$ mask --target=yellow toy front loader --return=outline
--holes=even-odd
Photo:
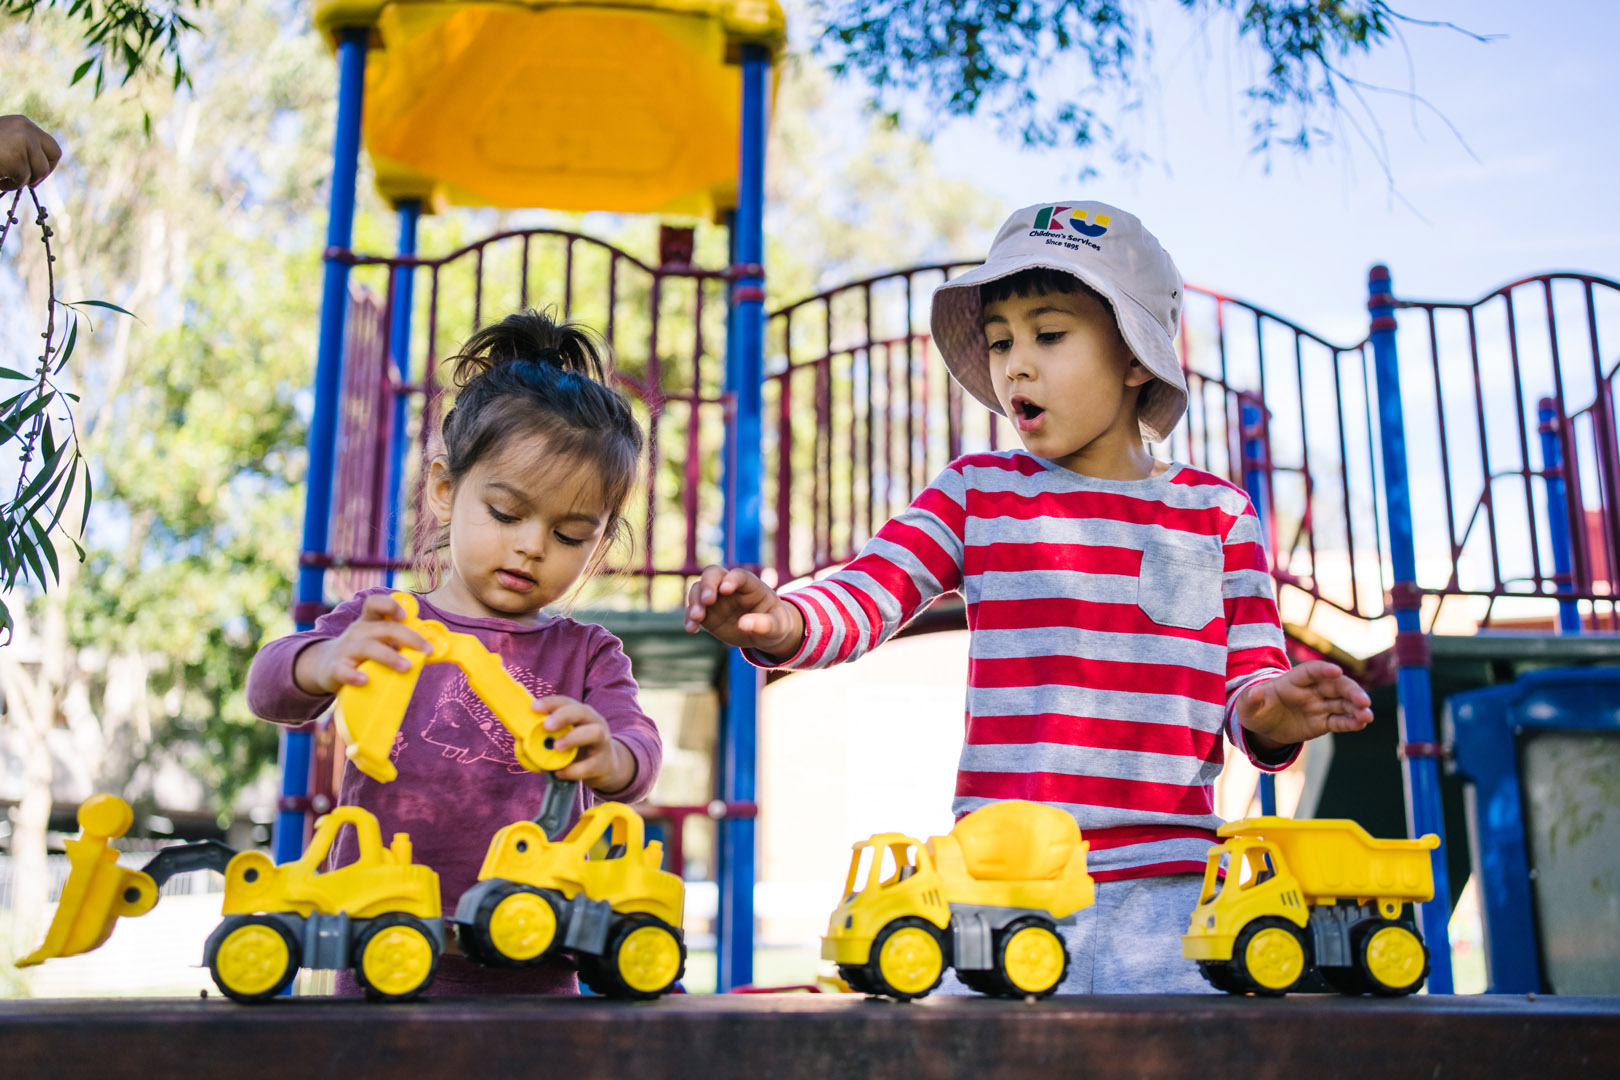
[[[1017,799],[988,805],[962,818],[948,835],[922,842],[898,833],[880,834],[855,845],[843,901],[832,913],[821,956],[836,963],[840,975],[854,991],[906,1000],[927,995],[938,984],[946,966],[954,967],[963,983],[982,993],[1006,997],[1044,997],[1054,993],[1066,974],[1069,957],[1057,927],[1074,922],[1075,913],[1094,903],[1094,884],[1086,869],[1087,846],[1072,815],[1053,807]]]
[[[107,939],[119,918],[143,915],[156,904],[162,884],[175,874],[211,868],[225,875],[222,922],[207,939],[203,958],[220,990],[237,1001],[258,1001],[281,993],[301,967],[316,969],[350,968],[371,999],[401,1001],[415,997],[430,983],[444,945],[438,877],[430,868],[412,863],[410,840],[400,833],[384,848],[375,816],[357,807],[342,807],[319,820],[311,845],[298,861],[278,867],[259,851],[237,852],[216,840],[164,847],[138,871],[119,866],[109,841],[125,834],[134,818],[129,804],[113,796],[97,794],[79,808],[80,838],[66,842],[71,871],[43,946],[17,963],[20,968],[94,949]],[[340,829],[346,825],[356,829],[360,856],[354,864],[324,873],[319,869]]]

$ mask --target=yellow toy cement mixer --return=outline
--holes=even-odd
[[[389,847],[383,847],[376,818],[360,808],[342,807],[318,821],[311,846],[298,861],[277,867],[262,851],[237,852],[215,840],[165,847],[139,871],[119,866],[109,841],[125,834],[134,818],[129,804],[113,796],[97,794],[82,804],[78,815],[82,834],[65,845],[72,869],[43,946],[17,963],[20,968],[94,949],[108,938],[118,918],[143,915],[158,902],[160,886],[175,874],[208,868],[225,874],[224,919],[207,939],[203,958],[220,990],[237,1001],[257,1001],[277,995],[301,969],[353,969],[358,982],[372,999],[400,1001],[415,998],[431,981],[444,945],[438,877],[430,868],[412,863],[409,838],[397,833]],[[355,827],[360,855],[354,864],[324,874],[320,868],[342,826]]]
[[[854,991],[906,1000],[926,996],[938,983],[948,965],[967,986],[985,994],[1009,997],[1044,997],[1054,992],[1068,969],[1068,952],[1057,928],[1094,901],[1094,884],[1086,869],[1087,846],[1072,815],[1053,807],[1017,800],[990,804],[961,819],[949,834],[923,842],[897,833],[880,834],[855,845],[844,898],[832,914],[822,952]]]
[[[1431,854],[1441,841],[1432,833],[1415,840],[1373,839],[1357,822],[1346,820],[1297,820],[1263,817],[1224,824],[1217,833],[1227,841],[1210,852],[1200,899],[1183,940],[1183,956],[1197,961],[1207,980],[1218,989],[1237,994],[1282,995],[1298,987],[1313,968],[1331,986],[1343,993],[1395,996],[1416,992],[1428,974],[1429,954],[1405,905],[1434,898]]]

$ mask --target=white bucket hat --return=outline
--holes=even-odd
[[[970,393],[994,412],[1003,413],[991,381],[979,286],[1031,268],[1047,268],[1072,275],[1103,297],[1111,305],[1124,341],[1159,382],[1144,385],[1137,416],[1144,439],[1157,443],[1167,438],[1186,410],[1188,395],[1185,378],[1174,347],[1182,306],[1183,279],[1170,257],[1134,215],[1098,201],[1042,203],[1015,211],[1000,228],[984,264],[940,286],[932,297],[931,333],[952,375]]]

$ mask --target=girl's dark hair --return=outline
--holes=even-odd
[[[452,485],[457,485],[477,463],[499,452],[514,437],[541,436],[547,461],[592,469],[600,482],[600,495],[609,519],[603,541],[582,578],[588,578],[623,531],[623,509],[636,480],[644,439],[627,399],[612,386],[612,364],[592,331],[577,322],[556,322],[552,312],[530,309],[514,313],[474,334],[446,363],[454,363],[453,381],[460,390],[442,425],[442,448]],[[436,555],[449,544],[448,527],[417,530],[425,542],[418,545],[416,567],[435,586],[441,567]],[[432,521],[423,504],[418,506],[418,523]]]

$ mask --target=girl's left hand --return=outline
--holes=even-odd
[[[546,714],[544,729],[555,732],[568,726],[572,729],[555,740],[555,748],[561,750],[577,748],[578,752],[574,760],[555,774],[561,779],[582,781],[595,790],[603,792],[618,792],[629,786],[635,778],[637,765],[634,758],[624,744],[613,738],[607,722],[593,707],[568,697],[557,695],[534,700],[532,708]]]
[[[1306,741],[1331,732],[1358,732],[1374,719],[1366,691],[1332,662],[1318,660],[1301,663],[1283,675],[1245,687],[1235,706],[1239,722],[1263,750]]]

